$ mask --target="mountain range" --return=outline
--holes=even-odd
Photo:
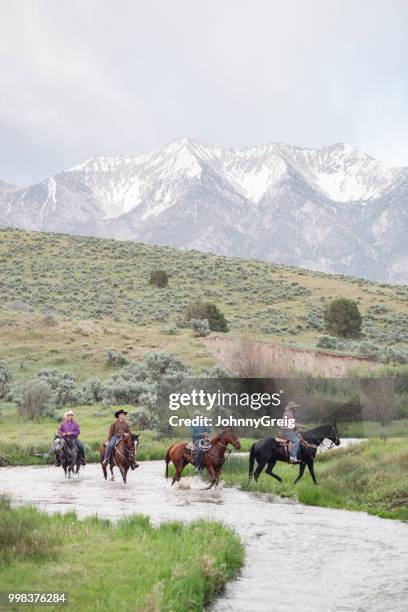
[[[180,139],[150,153],[131,156],[97,156],[33,185],[21,187],[0,181],[0,226],[103,237],[200,250],[224,255],[258,259],[317,270],[363,277],[390,283],[408,283],[408,168],[388,166],[344,143],[340,143],[317,149],[302,148],[279,143],[273,143],[258,147],[234,149],[212,146],[188,139]]]

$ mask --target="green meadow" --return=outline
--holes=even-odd
[[[11,508],[7,500],[0,497],[0,591],[21,592],[23,584],[24,591],[65,592],[68,596],[69,609],[81,611],[114,609],[131,612],[166,611],[170,612],[201,611],[239,570],[243,562],[244,552],[238,536],[231,530],[216,522],[197,521],[187,525],[177,522],[165,523],[157,527],[152,526],[147,517],[136,515],[123,519],[116,524],[93,517],[80,521],[74,513],[48,515],[30,507]],[[10,605],[7,610],[21,610],[24,606]],[[60,610],[61,606],[46,605],[47,610]]]

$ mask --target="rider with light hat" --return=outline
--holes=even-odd
[[[292,445],[290,453],[290,463],[299,463],[301,462],[297,459],[297,455],[300,443],[300,436],[296,433],[298,427],[303,427],[304,425],[297,420],[296,415],[297,409],[301,407],[293,401],[290,401],[286,406],[284,411],[283,418],[285,422],[289,425],[289,423],[293,426],[291,427],[286,426],[282,427],[282,434],[292,442]]]
[[[64,413],[64,420],[59,427],[58,434],[66,439],[70,439],[74,441],[81,455],[82,459],[82,465],[86,465],[85,453],[85,449],[83,443],[79,439],[80,431],[80,427],[77,421],[74,420],[74,413],[71,409]],[[56,462],[56,466],[60,466],[60,460],[57,454]]]

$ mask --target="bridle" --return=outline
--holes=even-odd
[[[334,441],[326,436],[319,442],[319,439],[314,436],[312,436],[316,442],[318,442],[317,446],[315,447],[317,448],[321,445],[322,449],[326,451],[331,449],[335,446],[336,446]],[[338,435],[336,431],[334,426],[332,424],[332,434],[336,433],[336,439],[339,440]],[[329,446],[323,445],[323,441],[327,439],[331,442]],[[315,445],[311,445],[309,446],[313,446]]]
[[[224,464],[225,464],[235,447],[234,448],[234,443],[229,443],[225,444],[223,443],[219,440],[217,440],[207,452],[210,453],[213,447],[214,449],[216,445],[220,445],[227,450],[228,450],[227,454],[224,460]],[[218,436],[214,436],[211,440],[215,440]],[[233,447],[228,449],[228,444],[229,444],[233,445],[231,446]]]

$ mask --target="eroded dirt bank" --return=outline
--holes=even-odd
[[[287,347],[275,343],[257,342],[256,349],[259,353],[258,359],[269,371],[269,376],[284,376],[294,374],[301,371],[313,374],[324,374],[331,378],[339,378],[347,376],[351,369],[363,369],[374,371],[381,366],[379,362],[356,356],[341,355],[321,351]],[[237,339],[219,335],[212,335],[202,340],[210,354],[226,369],[235,371],[234,366],[238,360],[237,353],[243,349]],[[254,350],[253,346],[250,350]]]

